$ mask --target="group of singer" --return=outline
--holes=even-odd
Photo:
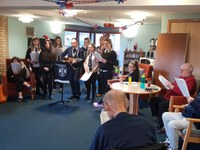
[[[25,57],[30,66],[31,70],[35,73],[36,81],[36,95],[40,96],[44,99],[53,99],[52,94],[54,88],[56,88],[56,84],[54,81],[54,66],[56,61],[59,61],[69,63],[71,67],[68,72],[68,79],[70,83],[71,91],[71,95],[67,98],[79,100],[81,95],[80,83],[79,81],[81,76],[85,73],[91,74],[89,77],[84,83],[86,90],[86,95],[85,100],[91,100],[91,104],[95,101],[95,97],[107,93],[101,101],[104,108],[108,115],[107,120],[98,128],[90,148],[91,150],[106,149],[110,146],[130,147],[151,145],[156,143],[155,129],[150,122],[143,117],[131,115],[127,113],[128,103],[125,93],[115,90],[109,91],[109,87],[107,83],[108,80],[113,78],[114,70],[114,66],[118,65],[117,56],[116,52],[113,50],[112,41],[107,37],[103,35],[100,39],[100,45],[97,47],[90,42],[89,38],[84,38],[84,47],[80,48],[76,38],[71,38],[71,47],[67,47],[66,51],[62,45],[62,39],[58,35],[54,40],[54,45],[50,39],[46,39],[44,49],[40,45],[39,38],[36,37],[32,38],[31,42]],[[178,150],[178,131],[186,128],[189,124],[185,117],[192,117],[199,118],[200,107],[196,108],[200,105],[200,93],[194,98],[187,96],[188,104],[182,113],[177,113],[167,112],[169,107],[169,101],[171,96],[183,95],[176,82],[172,83],[168,81],[167,85],[168,89],[165,95],[159,96],[151,97],[149,101],[152,114],[158,120],[159,126],[158,133],[166,133],[168,140],[167,138],[168,149]],[[10,82],[15,82],[17,86],[18,96],[18,101],[20,104],[23,100],[22,86],[26,87],[31,91],[35,90],[26,81],[28,68],[22,62],[19,62],[19,58],[15,56],[11,59],[13,63],[22,63],[23,69],[18,72],[13,71],[11,65],[7,69],[7,77]],[[188,63],[185,63],[180,66],[180,74],[179,78],[185,80],[189,92],[192,96],[197,91],[196,86],[196,80],[192,74],[194,69],[192,65]],[[131,76],[133,81],[138,82],[141,72],[137,61],[133,62],[130,62],[128,66],[129,76]],[[132,141],[135,137],[134,133],[138,133],[138,140]],[[38,54],[38,59],[33,59],[32,54]],[[96,80],[98,80],[98,92],[96,92]],[[110,137],[115,133],[115,139]],[[124,139],[120,139],[122,134]],[[127,77],[124,81],[128,81]],[[126,123],[128,124],[124,124],[124,118]],[[200,128],[200,124],[198,124],[198,128]],[[116,125],[116,129],[112,127]]]
[[[71,38],[71,46],[66,49],[62,46],[62,40],[58,35],[54,40],[54,45],[50,39],[46,39],[43,47],[41,47],[39,38],[37,37],[32,38],[30,45],[26,52],[25,58],[29,64],[28,68],[35,74],[36,81],[36,85],[35,92],[37,96],[42,96],[43,100],[49,99],[49,100],[53,99],[52,94],[56,88],[56,84],[54,81],[54,66],[56,61],[59,61],[69,63],[71,67],[68,72],[68,79],[70,83],[71,91],[71,96],[68,97],[68,99],[80,99],[81,94],[80,83],[79,81],[81,76],[86,72],[91,74],[88,80],[84,81],[84,83],[86,90],[86,95],[85,100],[91,100],[91,104],[95,101],[95,97],[103,94],[108,91],[107,80],[113,77],[114,66],[117,65],[117,55],[112,46],[112,40],[103,35],[100,39],[100,46],[96,47],[93,43],[90,43],[90,38],[84,38],[84,47],[79,47],[79,44],[76,38]],[[98,92],[96,96],[96,80],[98,80]],[[98,52],[101,58],[97,58],[94,54]],[[31,56],[37,54],[38,56],[36,59]],[[16,90],[21,93],[22,89],[20,88]],[[16,81],[10,80],[12,82]],[[23,86],[23,83],[20,84]],[[60,84],[60,88],[62,87]]]

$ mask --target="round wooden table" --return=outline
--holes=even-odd
[[[134,114],[137,115],[138,113],[139,105],[138,107],[139,95],[146,94],[151,94],[158,93],[161,89],[160,87],[152,84],[151,85],[149,88],[153,90],[149,91],[144,90],[146,89],[141,89],[140,86],[140,82],[133,82],[130,84],[127,82],[119,83],[121,82],[114,82],[116,83],[112,83],[110,86],[111,89],[120,90],[128,94],[129,94],[129,102],[130,100],[129,107],[129,112],[130,114]],[[147,84],[145,84],[145,87],[147,87]]]

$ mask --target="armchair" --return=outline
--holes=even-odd
[[[147,64],[139,63],[138,66],[139,64],[139,68],[143,69],[145,74],[146,78],[152,78],[153,66]]]
[[[8,82],[7,78],[6,73],[3,73],[2,78],[3,91],[5,96],[9,96],[13,97],[18,95],[16,88],[16,85],[13,83]],[[28,80],[27,78],[27,82],[34,88],[35,88],[35,74],[32,72],[30,72],[30,76]],[[29,94],[31,95],[31,99],[34,99],[35,92],[31,92],[27,89],[29,88],[24,87],[23,90],[23,94]],[[11,59],[7,58],[6,61],[6,69],[11,63]],[[23,61],[26,66],[29,66],[28,61],[27,63],[26,59],[21,59],[19,60]]]

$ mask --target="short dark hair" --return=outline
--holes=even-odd
[[[19,57],[15,56],[14,56],[11,61],[14,62],[12,61],[17,60],[19,62],[20,61]]]

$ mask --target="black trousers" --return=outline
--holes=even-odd
[[[80,79],[80,68],[75,69],[77,70],[70,71],[69,78],[71,88],[72,92],[72,95],[75,96],[80,96],[81,95],[80,88],[79,77]]]
[[[42,72],[40,67],[32,67],[33,72],[35,73],[36,83],[36,93],[39,93],[40,91],[40,87],[43,91],[44,90],[43,87],[42,81],[41,80],[42,76]]]
[[[153,116],[157,116],[159,121],[160,127],[161,128],[164,126],[162,118],[162,114],[165,112],[167,112],[169,107],[169,100],[164,99],[164,97],[160,96],[156,96],[158,97],[152,97],[150,100],[150,104],[152,115]]]
[[[107,72],[101,71],[100,72],[99,76],[100,74],[100,83],[101,81],[100,88],[100,93],[98,94],[103,94],[109,90],[109,87],[107,82],[110,78],[111,80],[113,76],[113,70],[108,70]]]
[[[96,93],[96,87],[97,73],[93,73],[89,79],[85,82],[87,90],[87,97],[90,98],[90,97],[91,85],[92,87],[92,101],[95,97]]]
[[[23,86],[24,81],[25,83],[25,77],[18,75],[14,75],[14,77],[12,78],[10,78],[9,82],[16,83],[17,91],[18,92],[22,92]]]
[[[43,92],[43,97],[46,97],[47,93],[47,86],[48,84],[48,88],[49,96],[53,95],[52,94],[53,86],[53,73],[48,71],[43,71],[42,74],[43,86],[44,94]]]

